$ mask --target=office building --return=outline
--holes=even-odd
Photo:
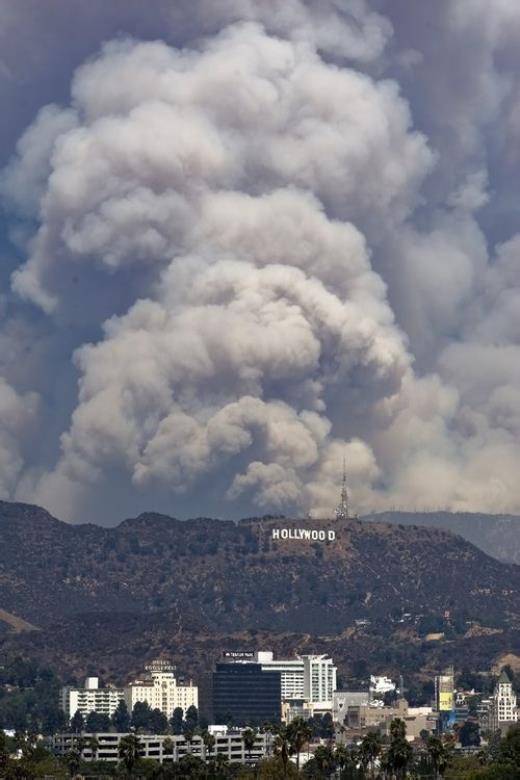
[[[97,677],[90,677],[86,679],[84,688],[75,688],[68,686],[61,689],[60,696],[60,705],[69,720],[79,711],[85,719],[92,712],[96,712],[111,717],[124,697],[124,692],[122,689],[110,688],[99,688],[99,681]]]
[[[261,664],[246,662],[218,663],[213,674],[213,713],[215,722],[240,726],[249,725],[259,725],[266,722],[278,723],[281,719],[281,676],[279,671],[263,670]]]

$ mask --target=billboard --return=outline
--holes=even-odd
[[[453,692],[439,692],[439,701],[438,703],[439,711],[450,711],[454,709],[454,696]]]

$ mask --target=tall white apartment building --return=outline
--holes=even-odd
[[[70,687],[65,687],[61,689],[60,696],[60,701],[61,707],[69,720],[79,711],[85,718],[90,713],[95,711],[99,714],[104,714],[111,717],[117,708],[119,703],[124,697],[124,690],[113,688],[99,688],[99,681],[97,677],[88,677],[85,682],[85,687],[81,689],[77,689]]]
[[[314,709],[331,710],[332,708],[333,693],[336,689],[336,681],[337,669],[334,665],[332,659],[326,655],[304,655],[302,658],[304,666],[304,698],[314,705]]]
[[[306,702],[315,706],[314,709],[321,710],[332,710],[333,693],[336,689],[336,679],[337,669],[334,665],[332,659],[325,655],[304,655],[291,659],[274,659],[272,651],[260,651],[255,654],[255,661],[261,665],[263,670],[280,672],[281,678],[281,693],[282,703],[297,700]]]
[[[303,659],[298,657],[294,659],[274,659],[272,651],[260,651],[255,654],[255,661],[261,665],[263,671],[273,671],[280,672],[281,680],[281,696],[282,702],[297,700],[302,700],[305,698],[304,689],[304,663]]]
[[[517,698],[514,692],[512,683],[505,671],[502,671],[493,694],[491,712],[491,727],[493,731],[499,730],[503,732],[507,731],[508,727],[518,721],[518,711]]]
[[[172,666],[162,661],[156,661],[145,668],[148,673],[146,678],[132,682],[124,690],[124,697],[129,711],[131,712],[137,702],[147,702],[152,709],[159,709],[169,718],[175,709],[180,707],[185,711],[192,705],[198,708],[198,687],[191,682],[187,685],[178,683]]]

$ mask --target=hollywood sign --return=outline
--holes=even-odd
[[[272,531],[272,540],[301,540],[318,541],[322,542],[327,541],[336,541],[336,532],[333,530],[316,530],[292,528],[290,529],[285,528],[281,529],[274,528]]]

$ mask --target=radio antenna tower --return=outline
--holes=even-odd
[[[335,512],[336,520],[341,521],[350,519],[349,498],[346,477],[346,467],[345,456],[343,459],[343,472],[342,487],[340,497],[340,502]]]

